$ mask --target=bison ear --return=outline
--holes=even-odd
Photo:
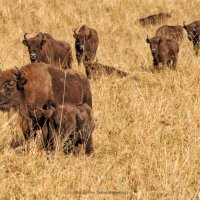
[[[26,46],[28,46],[28,44],[27,40],[22,40],[22,43]]]
[[[187,30],[187,27],[184,20],[183,24],[183,28]]]
[[[76,40],[77,38],[77,34],[75,33],[74,32],[73,36]]]
[[[22,89],[25,84],[27,83],[27,79],[23,77],[23,74],[21,70],[19,70],[16,66],[15,69],[16,67],[16,72],[13,73],[15,74],[17,81],[17,87],[18,89]]]
[[[27,79],[23,77],[17,81],[17,87],[18,89],[22,89],[27,82]]]
[[[42,40],[40,44],[42,47],[46,42],[46,40]]]

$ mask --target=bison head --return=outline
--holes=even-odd
[[[188,39],[191,41],[193,41],[195,37],[194,33],[194,29],[197,27],[194,25],[186,25],[184,21],[183,26],[183,28],[187,31]]]
[[[17,68],[15,69],[6,70],[0,73],[0,110],[4,111],[8,111],[12,108],[14,108],[18,107],[20,103],[20,99],[22,98],[23,92],[23,86],[26,84],[27,80],[23,77],[23,73]]]
[[[155,56],[157,55],[159,45],[162,40],[162,38],[157,36],[152,38],[149,38],[147,34],[147,37],[146,42],[150,44],[150,47],[152,55]]]
[[[38,34],[34,37],[28,39],[27,37],[27,33],[24,34],[24,38],[22,42],[24,45],[28,47],[29,55],[30,55],[30,59],[32,63],[36,62],[40,62],[40,54],[42,53],[40,53],[43,48],[43,46],[46,42],[46,40],[44,40],[44,36],[43,33],[39,32],[41,33]]]
[[[88,40],[92,37],[91,30],[87,27],[85,25],[81,26],[81,27],[74,30],[74,34],[73,36],[76,40],[76,48],[81,52],[83,52],[85,49],[85,45],[87,41]]]

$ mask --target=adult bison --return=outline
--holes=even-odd
[[[148,16],[144,18],[141,18],[138,20],[139,22],[142,26],[151,25],[155,25],[162,22],[167,19],[171,17],[171,13],[161,13],[163,12],[156,14]]]
[[[96,53],[98,46],[99,42],[99,38],[96,30],[88,27],[86,25],[82,25],[82,26],[74,30],[74,36],[75,40],[76,58],[79,65],[80,65],[81,61],[92,61],[95,59]]]
[[[156,30],[155,36],[159,36],[164,37],[170,39],[174,39],[178,41],[182,41],[184,36],[184,31],[183,26],[178,26],[180,25],[174,26],[165,25],[160,27]]]
[[[64,104],[66,103],[77,104],[87,103],[92,109],[92,98],[90,86],[88,81],[86,77],[80,73],[70,69],[66,71],[59,69],[54,67],[54,65],[41,63],[34,63],[23,66],[20,70],[14,68],[6,70],[0,73],[0,110],[3,111],[11,111],[9,110],[19,111],[19,122],[24,134],[26,140],[28,140],[36,130],[44,125],[43,107],[49,99],[51,99],[58,104]]]
[[[196,55],[200,54],[199,53],[200,45],[199,41],[198,30],[200,26],[200,20],[197,20],[193,22],[187,25],[186,25],[184,21],[183,26],[185,30],[186,30],[188,35],[188,39],[193,43],[193,47]]]
[[[47,124],[48,128],[45,130],[43,130],[43,135],[51,139],[51,148],[52,150],[61,148],[66,154],[73,153],[79,153],[79,144],[82,144],[87,155],[91,154],[93,151],[93,144],[92,135],[94,128],[94,119],[92,109],[86,103],[79,105],[74,105],[68,103],[64,105],[56,105],[53,101],[49,100],[44,106],[44,112],[47,119]]]
[[[39,32],[36,36],[29,38],[27,38],[27,33],[24,34],[24,38],[22,42],[24,45],[28,47],[29,55],[30,55],[30,59],[32,63],[39,62],[54,64],[58,66],[63,66],[61,67],[65,69],[67,68],[71,68],[73,58],[72,57],[72,51],[71,46],[67,43],[63,41],[59,41],[54,39],[50,34]]]
[[[159,69],[159,63],[162,63],[163,66],[167,65],[170,66],[172,65],[173,69],[176,69],[176,66],[178,57],[179,49],[179,45],[177,41],[173,39],[167,39],[160,37],[156,36],[152,38],[148,38],[148,35],[146,41],[146,42],[150,44],[151,53],[152,53],[154,67],[155,69]]]

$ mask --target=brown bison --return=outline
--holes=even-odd
[[[159,36],[169,39],[174,39],[178,41],[182,41],[184,36],[184,34],[183,27],[178,25],[177,26],[173,26],[166,25],[159,27],[156,31],[155,36]]]
[[[198,32],[200,25],[200,20],[196,20],[198,21],[195,21],[187,25],[186,25],[184,21],[183,26],[185,30],[186,30],[188,35],[188,39],[193,43],[194,50],[196,55],[198,55],[199,49],[200,49],[199,36]]]
[[[93,113],[91,107],[86,103],[79,105],[68,104],[57,106],[53,101],[49,100],[45,106],[43,107],[46,113],[47,122],[48,128],[47,130],[43,130],[43,135],[47,138],[51,138],[52,142],[51,145],[53,149],[57,149],[62,148],[66,154],[73,153],[79,153],[79,144],[83,144],[85,151],[85,153],[89,155],[93,152],[93,144],[92,135],[94,128],[94,122]]]
[[[167,19],[171,17],[171,13],[161,13],[157,14],[151,15],[150,16],[143,18],[142,18],[138,20],[139,22],[142,26],[151,25],[155,25],[162,22]]]
[[[95,62],[83,62],[86,69],[86,74],[88,79],[91,79],[91,77],[93,78],[97,78],[98,76],[107,75],[115,74],[116,75],[119,77],[123,77],[128,76],[128,73],[122,71],[111,66],[102,65],[102,64]]]
[[[159,63],[162,63],[163,66],[167,64],[168,66],[172,65],[173,69],[176,69],[177,59],[178,59],[179,45],[177,41],[173,39],[167,39],[160,37],[156,36],[152,38],[149,39],[147,35],[147,37],[146,42],[150,44],[150,47],[153,58],[153,62],[154,66],[155,69],[159,69]]]
[[[86,77],[80,73],[70,69],[66,71],[59,69],[54,67],[54,65],[41,63],[33,63],[23,66],[20,70],[14,69],[16,68],[6,70],[0,73],[0,110],[3,111],[11,111],[9,110],[19,111],[19,122],[24,134],[26,141],[30,138],[35,131],[42,127],[44,123],[43,107],[49,99],[51,99],[58,104],[70,103],[80,105],[78,104],[86,103],[92,108],[92,98],[90,86],[88,81]]]
[[[75,42],[76,56],[78,64],[80,65],[81,61],[92,61],[95,59],[96,53],[98,46],[99,42],[99,38],[96,30],[93,29],[86,26],[87,25],[82,25],[82,26],[74,30],[74,34]]]
[[[55,64],[55,65],[60,66],[65,69],[67,68],[71,68],[72,62],[73,60],[72,55],[72,51],[71,46],[67,43],[63,41],[59,41],[54,39],[50,34],[39,32],[35,37],[27,38],[27,33],[25,33],[24,38],[22,42],[24,45],[28,47],[31,63],[40,62]]]

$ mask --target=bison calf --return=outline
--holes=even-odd
[[[32,63],[37,62],[42,62],[46,63],[55,64],[58,66],[63,66],[61,67],[65,69],[67,68],[71,68],[72,62],[73,60],[72,55],[72,51],[71,46],[67,43],[63,41],[59,41],[54,39],[50,34],[44,33],[40,33],[35,36],[36,37],[27,38],[27,33],[26,33],[22,42],[24,45],[28,47],[29,55],[30,55],[30,59]]]
[[[160,23],[165,20],[171,17],[171,13],[161,13],[157,14],[151,15],[150,16],[143,18],[142,18],[138,20],[141,25],[143,26],[150,25],[154,25]]]
[[[178,41],[182,41],[183,39],[184,34],[183,27],[178,25],[177,26],[173,26],[166,25],[159,27],[156,31],[155,36],[159,36],[164,37],[168,39],[174,39]]]
[[[97,78],[98,76],[105,75],[109,75],[114,74],[118,76],[119,77],[124,77],[128,75],[128,73],[122,71],[111,66],[102,65],[102,64],[95,62],[84,62],[84,65],[86,69],[86,74],[88,79],[91,79],[91,77],[93,78]]]
[[[155,69],[159,69],[159,63],[162,63],[163,66],[167,64],[169,66],[172,64],[173,69],[176,69],[177,59],[178,59],[179,45],[177,41],[173,39],[167,39],[160,37],[157,36],[149,39],[147,35],[147,37],[146,42],[150,44],[150,47],[153,58],[153,62],[154,66]]]
[[[74,30],[74,34],[75,42],[76,56],[78,64],[80,65],[81,61],[93,61],[95,57],[99,42],[99,38],[96,30],[88,27],[86,25],[82,25],[82,26]]]
[[[85,151],[87,155],[91,154],[93,151],[93,146],[92,135],[94,128],[94,121],[93,114],[92,110],[88,104],[75,105],[71,104],[60,105],[56,105],[53,101],[49,100],[43,107],[45,111],[47,120],[48,128],[43,130],[43,135],[45,139],[45,137],[52,138],[53,149],[59,149],[60,146],[66,154],[79,152],[79,147],[78,149],[79,144],[83,144]]]
[[[199,26],[200,28],[200,20],[196,20],[198,21],[195,21],[187,25],[186,25],[184,21],[183,26],[185,30],[186,30],[188,35],[188,39],[193,43],[193,47],[196,55],[200,54],[198,53],[200,48],[200,41],[199,36],[200,32],[199,28],[200,30]]]

